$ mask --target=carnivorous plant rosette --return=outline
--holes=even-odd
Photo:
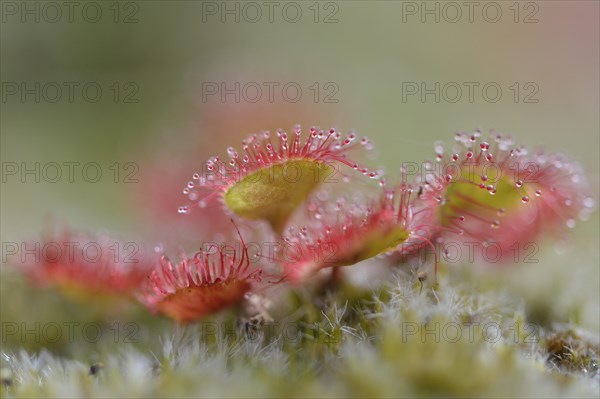
[[[302,143],[300,126],[296,126],[291,138],[285,131],[277,130],[277,143],[272,143],[269,132],[251,136],[243,141],[242,154],[238,153],[233,147],[228,147],[229,162],[224,162],[218,157],[212,157],[205,163],[203,173],[196,173],[183,191],[193,203],[179,207],[179,213],[187,213],[193,208],[201,208],[214,198],[222,199],[225,209],[240,217],[250,220],[266,220],[277,234],[282,232],[290,216],[317,186],[325,182],[338,172],[340,166],[356,170],[373,178],[378,177],[378,173],[370,171],[349,158],[349,153],[359,147],[369,149],[373,146],[367,138],[356,140],[356,133],[351,133],[345,138],[336,130],[323,131],[315,127],[311,128],[308,137]]]
[[[413,255],[426,246],[433,247],[432,240],[437,231],[436,202],[418,198],[417,193],[410,184],[403,183],[391,189],[383,189],[378,199],[374,201],[366,201],[362,204],[351,204],[338,200],[334,210],[330,203],[314,203],[310,206],[316,214],[317,223],[297,229],[290,228],[290,233],[285,237],[285,241],[290,247],[288,252],[293,254],[285,256],[284,263],[285,278],[293,282],[302,281],[324,268],[348,266],[379,255],[392,253],[405,256]],[[437,259],[435,266],[437,278]]]
[[[152,312],[159,312],[183,324],[195,321],[205,316],[242,303],[246,294],[251,291],[253,284],[261,280],[262,270],[251,268],[251,264],[248,254],[248,249],[242,239],[241,244],[241,250],[231,247],[213,247],[206,250],[200,250],[190,259],[184,255],[179,263],[174,263],[164,256],[160,258],[159,264],[152,272],[142,288],[141,300]]]
[[[511,137],[491,132],[489,141],[480,140],[481,133],[478,129],[473,135],[458,131],[455,137],[456,144],[449,155],[440,141],[435,144],[436,162],[424,165],[431,170],[424,175],[422,196],[439,202],[439,221],[444,230],[446,239],[457,239],[457,234],[464,239],[474,241],[486,246],[496,246],[496,261],[522,260],[522,252],[544,233],[561,234],[565,229],[574,227],[578,219],[587,220],[596,203],[591,196],[589,186],[581,166],[561,154],[547,154],[542,151],[531,153],[523,146],[516,146]]]
[[[31,241],[26,244],[26,248],[33,248],[32,252],[24,252],[16,266],[36,285],[55,287],[64,295],[77,301],[88,303],[114,303],[124,299],[129,299],[149,272],[152,264],[152,253],[145,251],[136,242],[123,242],[102,234],[91,234],[73,231],[66,228],[59,232],[44,232],[41,242]]]

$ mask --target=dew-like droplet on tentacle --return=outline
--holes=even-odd
[[[583,203],[585,207],[589,208],[593,208],[595,203],[593,198],[589,197],[588,197],[586,198],[585,198]]]
[[[187,206],[180,206],[178,209],[178,213],[183,214],[185,214],[189,212],[189,207]]]

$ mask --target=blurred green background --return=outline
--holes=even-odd
[[[178,238],[169,220],[180,220],[175,208],[186,199],[179,191],[192,174],[210,154],[225,155],[225,147],[238,145],[244,135],[265,129],[290,128],[297,123],[356,130],[374,140],[377,150],[370,164],[395,172],[401,163],[432,158],[434,140],[451,141],[455,129],[493,128],[515,135],[518,143],[563,152],[584,164],[597,197],[599,164],[599,2],[592,1],[477,2],[471,12],[463,3],[377,1],[313,2],[211,2],[187,1],[82,2],[70,9],[61,2],[2,2],[2,6],[1,69],[2,242],[17,241],[40,231],[47,217],[89,230],[105,229],[123,234],[148,235],[153,239]],[[598,215],[577,229],[575,241],[587,251],[582,259],[598,263]],[[103,177],[93,184],[82,176],[82,166],[91,161],[98,164]],[[230,93],[224,99],[205,90],[222,84],[231,89],[240,84],[239,101]],[[44,167],[53,162],[62,166],[62,177],[55,183],[44,177]],[[432,89],[439,83],[438,95],[408,94],[405,89],[422,86]],[[285,85],[301,88],[302,96],[294,102],[294,90],[282,92]],[[69,182],[67,162],[79,162]],[[493,88],[483,93],[484,85],[502,88],[498,102]],[[250,81],[262,87],[262,95],[255,103],[256,94]],[[20,172],[37,167],[40,178]],[[464,82],[474,82],[472,100]],[[452,81],[463,89],[458,98]],[[269,98],[268,83],[274,87],[273,98]],[[103,91],[95,102],[95,86]],[[68,84],[74,87],[71,99]]]

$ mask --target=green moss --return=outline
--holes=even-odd
[[[589,373],[593,375],[598,374],[599,368],[599,362],[598,357],[600,353],[600,348],[597,343],[594,344],[585,339],[573,330],[567,330],[553,333],[547,337],[545,346],[549,356],[548,361],[553,364],[566,371],[573,372],[580,372]]]
[[[388,283],[375,291],[342,283],[335,292],[318,297],[308,287],[300,288],[281,298],[289,307],[274,317],[276,322],[260,326],[250,335],[237,321],[234,312],[227,312],[185,327],[155,321],[142,315],[129,320],[138,326],[136,345],[115,338],[111,329],[102,330],[107,339],[93,345],[76,338],[52,354],[43,350],[24,351],[19,343],[3,346],[0,364],[3,378],[11,376],[0,392],[1,397],[182,397],[195,396],[218,397],[488,397],[527,396],[597,397],[598,387],[590,376],[597,376],[597,345],[573,328],[555,332],[545,341],[523,345],[526,331],[518,330],[513,333],[509,326],[529,322],[513,298],[482,287],[451,288],[443,284],[434,294],[420,293],[413,276]],[[506,333],[493,343],[484,333],[484,325],[495,322]],[[90,367],[100,363],[105,366],[90,375]],[[50,302],[45,312],[56,311]],[[456,338],[456,327],[463,333]]]

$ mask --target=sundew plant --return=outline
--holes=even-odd
[[[598,398],[600,394],[600,290],[598,144],[600,85],[598,2],[420,2],[402,1],[168,2],[161,1],[70,2],[6,1],[1,2],[1,145],[0,398],[179,398],[355,398],[473,397]]]
[[[531,152],[501,133],[457,132],[450,146],[435,142],[435,160],[403,165],[399,173],[374,172],[354,160],[374,147],[369,139],[313,126],[305,136],[298,125],[291,135],[278,128],[275,143],[267,131],[242,141],[242,153],[228,146],[228,158],[215,156],[200,164],[183,191],[179,217],[205,212],[209,201],[216,201],[231,224],[221,245],[215,238],[190,255],[181,250],[172,260],[162,247],[149,248],[135,261],[119,259],[112,249],[118,241],[50,226],[33,256],[11,265],[31,282],[34,291],[45,287],[60,293],[89,318],[82,337],[89,343],[111,331],[115,346],[104,340],[94,352],[98,360],[86,365],[78,348],[71,359],[53,356],[51,350],[31,353],[24,350],[3,352],[3,381],[6,396],[51,395],[105,395],[178,396],[193,392],[201,396],[247,396],[242,387],[250,383],[252,395],[279,396],[330,395],[388,396],[405,395],[479,395],[504,392],[505,379],[529,385],[530,393],[593,394],[598,381],[598,344],[591,333],[543,319],[551,309],[531,309],[527,301],[509,296],[485,276],[486,269],[505,268],[538,240],[560,240],[595,211],[595,202],[582,166],[562,155],[543,151]],[[452,251],[467,246],[484,249],[474,258],[451,267]],[[46,340],[62,340],[57,322],[42,329]],[[5,337],[22,335],[16,322],[3,326]],[[485,295],[476,291],[480,284],[493,285]],[[362,264],[362,274],[350,278],[352,268]],[[512,265],[517,275],[528,264]],[[99,249],[92,255],[85,249],[93,245]]]

